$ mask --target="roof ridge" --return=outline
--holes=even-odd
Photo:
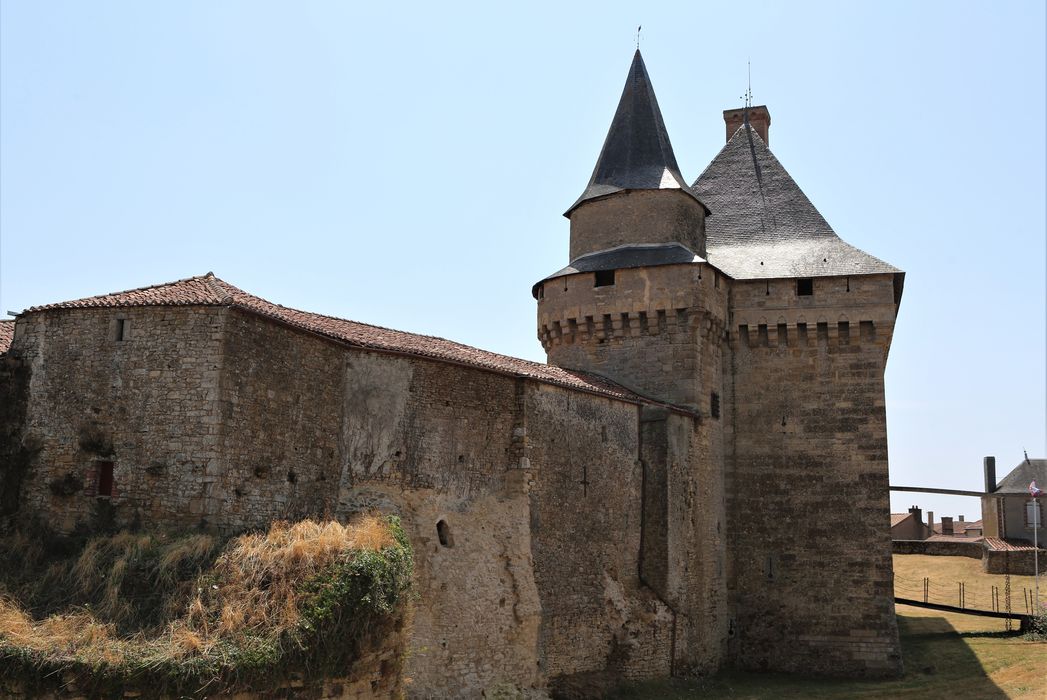
[[[181,283],[206,279],[209,276],[213,277],[213,273],[209,272],[204,275],[193,276],[168,282],[121,290],[99,294],[91,295],[81,299],[89,299],[107,296],[112,296],[167,287]]]

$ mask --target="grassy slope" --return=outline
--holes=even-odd
[[[981,560],[962,557],[919,555],[893,555],[896,593],[900,597],[918,597],[922,589],[922,579],[927,576],[931,581],[930,601],[953,605],[957,605],[957,582],[965,581],[965,593],[966,607],[991,609],[991,586],[998,586],[1002,607],[1006,576],[983,573]],[[1032,591],[1034,587],[1033,577],[1011,575],[1012,611],[1025,612],[1023,588]],[[1047,603],[1047,585],[1041,574],[1040,600]],[[1047,568],[1047,556],[1042,564]]]
[[[1005,698],[1047,698],[1047,645],[1004,634],[1004,621],[904,606],[897,607],[905,670],[903,677],[888,681],[858,681],[815,679],[791,675],[745,673],[728,671],[708,679],[648,683],[624,689],[615,697],[623,698],[680,700],[721,698],[746,699],[772,698],[893,700],[897,698],[963,698],[967,700],[995,700]],[[988,604],[990,587],[997,584],[1002,591],[1005,577],[983,574],[979,560],[957,557],[940,557],[917,555],[896,555],[895,571],[901,579],[923,580],[924,575],[941,582],[941,590],[954,591],[958,580],[967,582],[967,601]],[[1021,606],[1021,586],[1032,588],[1032,577],[1012,577],[1013,608]]]
[[[68,608],[59,611],[48,590],[35,590],[31,577],[0,573],[0,679],[46,685],[43,679],[61,680],[71,673],[88,696],[118,693],[124,687],[163,687],[178,695],[259,682],[264,688],[292,672],[324,678],[330,671],[347,672],[364,644],[378,640],[400,623],[403,602],[411,581],[411,546],[396,519],[367,516],[347,526],[334,522],[274,523],[267,533],[246,534],[228,543],[217,560],[210,539],[201,546],[197,536],[164,540],[161,536],[121,534],[88,540],[81,549],[61,561],[40,557],[41,578],[35,588],[56,589]],[[160,595],[138,596],[143,583],[167,590]],[[193,563],[180,577],[165,562]],[[15,552],[26,542],[21,535],[10,538]],[[184,553],[200,549],[200,556],[187,557]],[[21,607],[14,594],[33,606]]]

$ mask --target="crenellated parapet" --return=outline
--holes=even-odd
[[[788,279],[735,282],[732,289],[730,335],[731,349],[788,348],[874,344],[886,350],[892,338],[896,308],[894,297],[893,279],[888,275],[857,278],[837,277],[808,280]]]
[[[706,265],[700,263],[614,270],[610,278],[598,279],[597,273],[580,273],[547,281],[540,292],[538,320],[538,337],[547,351],[558,345],[576,343],[603,343],[612,339],[699,333],[706,338],[713,327],[721,334],[725,325],[726,291],[722,276]]]

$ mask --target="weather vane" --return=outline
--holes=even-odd
[[[745,108],[750,108],[752,105],[751,74],[751,61],[747,61],[748,85],[747,90],[741,99],[743,99]]]

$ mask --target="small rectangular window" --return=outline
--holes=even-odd
[[[125,340],[126,326],[126,319],[116,319],[115,324],[115,337],[114,335],[116,341],[121,341]]]
[[[712,418],[719,419],[720,417],[720,398],[717,392],[712,392],[710,399],[710,413]]]
[[[596,271],[595,278],[594,287],[612,286],[615,285],[615,270],[604,270]]]
[[[809,296],[813,295],[813,279],[809,278],[797,279],[797,296]]]
[[[96,491],[97,496],[111,497],[113,495],[114,479],[113,470],[114,466],[112,462],[104,461],[98,461],[96,465],[97,484]]]
[[[1042,525],[1042,505],[1036,499],[1027,501],[1025,511],[1025,527],[1029,529],[1037,528]]]

